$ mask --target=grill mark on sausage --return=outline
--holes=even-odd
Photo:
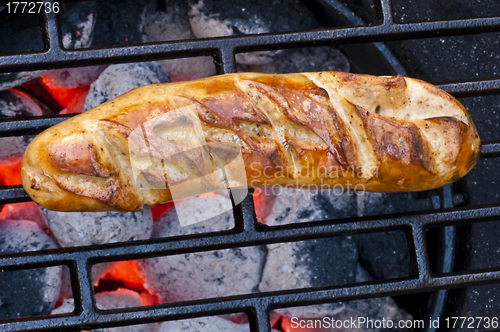
[[[380,160],[387,158],[392,158],[400,160],[405,166],[415,162],[421,162],[425,169],[434,175],[436,172],[436,167],[429,144],[423,137],[416,125],[407,121],[390,119],[371,112],[357,105],[353,105],[356,110],[361,117],[370,141],[374,148]]]
[[[223,99],[212,100],[210,103],[203,103],[193,99],[184,97],[175,97],[180,101],[187,105],[193,107],[203,122],[209,125],[215,126],[231,130],[246,143],[253,152],[261,155],[261,157],[269,159],[269,164],[276,166],[283,166],[286,162],[283,155],[280,153],[278,145],[275,141],[264,141],[260,142],[252,139],[240,128],[234,120],[246,118],[244,117],[231,117],[231,112],[218,112],[213,109],[228,110],[234,102],[233,100]],[[262,115],[257,110],[247,112],[250,116],[248,121],[256,120],[255,122],[262,124],[269,124],[268,120]],[[249,153],[251,152],[243,150],[243,153]],[[246,108],[248,111],[249,107],[247,104]],[[212,108],[208,107],[207,104],[211,106]],[[250,102],[251,107],[253,107]]]
[[[311,83],[307,85],[301,85],[299,89],[289,89],[280,81],[274,82],[275,88],[260,82],[251,81],[256,87],[260,89],[282,109],[286,117],[294,123],[305,127],[311,130],[323,140],[328,145],[328,152],[335,160],[334,165],[343,168],[347,167],[347,162],[340,141],[341,141],[335,127],[333,117],[337,116],[327,106],[315,100],[315,96],[318,100],[329,98],[326,90],[322,89]],[[296,142],[291,146],[298,146]]]
[[[48,155],[52,165],[59,170],[63,172],[68,172],[106,178],[117,174],[114,170],[102,165],[99,155],[95,150],[93,144],[85,138],[85,133],[81,133],[75,137],[73,144],[69,142],[55,143],[48,145]]]
[[[344,97],[341,92],[343,86],[339,82],[343,78],[347,80],[357,77],[353,74],[330,72],[322,72],[320,73],[303,73],[302,75],[306,77],[319,87],[325,89],[329,95],[329,99],[327,103],[331,109],[331,113],[337,115],[333,119],[341,142],[344,154],[349,165],[356,173],[357,177],[366,182],[372,179],[377,174],[380,167],[380,163],[375,152],[373,147],[369,142],[366,132],[363,127],[362,121],[358,113],[354,108],[348,98]],[[344,75],[340,77],[336,77],[337,74]]]

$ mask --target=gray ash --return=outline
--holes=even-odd
[[[220,206],[218,199],[225,199],[219,195],[215,195],[211,196],[206,196],[201,198],[197,197],[189,197],[181,201],[175,202],[175,206],[164,212],[154,225],[152,236],[154,238],[168,237],[175,236],[193,234],[213,232],[228,230],[234,228],[234,218],[232,210],[223,212],[216,216],[197,223],[182,227],[177,215],[176,208],[187,209],[192,205],[202,206],[199,209],[208,211],[216,207]]]
[[[42,111],[40,107],[31,99],[23,93],[16,90],[9,90],[7,91],[0,91],[0,119],[15,118],[23,118],[42,115]]]
[[[151,233],[153,221],[149,207],[145,207],[140,212],[61,212],[44,209],[42,210],[49,227],[61,246],[65,247],[90,245],[139,240],[148,239]]]
[[[356,320],[360,317],[364,317],[374,320],[390,320],[395,321],[412,319],[412,316],[398,307],[395,301],[389,297],[382,297],[380,298],[373,298],[342,302],[329,303],[317,305],[293,307],[278,309],[274,311],[286,316],[284,320],[289,323],[291,317],[297,317],[305,319],[322,319],[326,317],[342,321],[346,320],[351,321],[351,319]],[[372,281],[371,277],[362,267],[358,266],[356,273],[356,282],[363,282]],[[386,331],[382,328],[370,328],[366,326],[360,327],[356,331],[377,332]],[[412,328],[398,329],[396,325],[393,331],[412,331]]]
[[[259,0],[250,2],[243,0],[232,1],[230,7],[225,2],[210,0],[191,0],[190,19],[193,30],[198,38],[202,38],[246,34],[253,34],[273,32],[306,30],[317,28],[318,24],[312,12],[306,7],[302,1],[294,0],[271,0],[273,1]]]
[[[261,283],[258,289],[263,292],[313,287],[326,287],[335,285],[350,284],[355,282],[358,254],[356,244],[351,237],[340,237],[285,243],[271,244],[267,245],[267,255]]]
[[[61,281],[61,266],[55,266],[53,267],[24,270],[7,271],[1,270],[0,275],[0,319],[23,317],[37,315],[48,314],[53,307],[58,297]],[[0,222],[0,254],[3,255],[13,253],[51,249],[56,248],[54,241],[48,236],[33,222],[25,220],[5,220]]]
[[[187,2],[181,0],[169,1],[160,2],[165,6],[153,2],[147,5],[143,13],[142,22],[142,36],[143,42],[157,42],[175,40],[186,40],[196,38],[189,23],[188,14],[189,7]],[[214,75],[216,74],[215,67],[212,56],[203,56],[199,57],[194,57],[163,60],[157,61],[160,65],[173,81],[181,81],[197,79]]]
[[[84,2],[65,2],[61,3],[60,17],[62,38],[62,43],[64,48],[69,49],[87,48],[91,45],[94,34],[94,26],[96,22],[97,6],[96,1],[86,1]]]
[[[44,74],[48,72],[47,70],[41,70],[37,71],[28,71],[20,72],[4,73],[0,73],[0,91],[15,87],[31,80],[35,79]]]
[[[143,63],[138,63],[111,65],[102,72],[97,80],[93,82],[87,95],[83,109],[85,111],[103,103],[127,92],[134,88],[155,83],[171,82],[168,76],[159,65],[153,62],[145,62]]]
[[[260,281],[265,257],[265,252],[259,247],[245,247],[239,248],[193,253],[146,259],[139,261],[146,281],[145,287],[158,295],[163,302],[174,302],[251,293],[255,292]],[[202,231],[213,231],[226,229],[235,222],[225,213],[199,224],[190,225],[180,228],[170,209],[154,226],[153,236],[157,238],[196,233]]]
[[[192,30],[197,38],[204,38],[248,34],[258,34],[285,31],[316,29],[319,25],[313,14],[301,1],[291,0],[266,1],[262,0],[249,2],[241,0],[233,1],[229,7],[224,3],[211,0],[191,0],[190,5],[189,18]],[[246,65],[260,65],[269,63],[280,51],[259,51],[250,53],[240,53],[235,56],[237,62]]]

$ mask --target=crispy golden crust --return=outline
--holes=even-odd
[[[135,89],[117,98],[44,131],[31,142],[23,156],[21,174],[24,188],[38,204],[54,210],[71,211],[139,210],[144,204],[153,205],[172,200],[171,186],[195,179],[216,169],[215,155],[229,157],[235,154],[223,144],[229,143],[241,149],[246,172],[247,184],[251,187],[279,184],[283,185],[328,188],[336,186],[384,192],[429,190],[453,182],[466,174],[478,160],[480,143],[478,135],[469,115],[460,103],[443,91],[425,82],[400,76],[381,77],[333,72],[276,75],[246,73],[225,75],[188,82],[156,84]],[[203,180],[194,185],[191,192],[207,190],[212,184]],[[146,164],[146,160],[158,160],[156,164]]]

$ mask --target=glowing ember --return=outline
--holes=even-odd
[[[153,220],[154,221],[156,221],[164,212],[168,210],[174,206],[174,202],[169,202],[155,206],[150,207],[151,209]]]
[[[80,87],[75,89],[80,89],[75,95],[73,99],[71,101],[68,106],[61,111],[60,114],[64,114],[81,113],[86,99],[87,94],[89,90],[90,86],[83,86],[85,87]]]
[[[143,291],[139,294],[141,301],[144,306],[160,304],[161,302],[157,296],[147,290],[146,290],[144,291]]]
[[[139,268],[135,261],[120,261],[111,265],[103,274],[100,278],[106,278],[115,280],[122,281],[125,287],[131,289],[136,289],[140,290],[144,288],[143,287],[144,280],[139,272]]]
[[[82,111],[83,105],[87,94],[89,90],[89,86],[81,86],[74,88],[67,88],[58,86],[51,81],[45,74],[40,77],[40,81],[45,88],[50,94],[64,109],[60,114],[74,113],[78,113]]]
[[[28,220],[33,221],[40,225],[45,225],[45,220],[38,206],[35,202],[27,202],[23,203],[8,204],[4,205],[0,213],[0,220]]]
[[[272,311],[269,313],[270,323],[271,327],[273,328],[277,327],[279,323],[278,323],[280,319],[282,316],[274,311]]]
[[[174,202],[169,202],[155,206],[150,207],[152,212],[153,220],[153,221],[157,221],[161,216],[164,212],[168,210],[174,206]],[[209,193],[205,193],[198,195],[198,197],[202,197],[211,196],[218,194],[217,192],[207,192]],[[178,200],[177,202],[181,201],[182,200]]]
[[[3,161],[0,166],[0,184],[7,186],[10,185],[21,185],[20,170],[21,159],[14,161]]]
[[[256,189],[253,194],[253,198],[254,202],[256,215],[259,223],[265,224],[267,217],[271,214],[272,210],[276,197],[276,196],[272,194],[271,190],[261,189]]]
[[[100,277],[98,282],[96,284],[104,283],[108,284],[113,284],[118,288],[122,288],[136,291],[139,295],[144,306],[145,305],[150,305],[159,304],[160,302],[157,296],[144,288],[144,280],[140,268],[135,260],[130,261],[121,261],[110,264],[110,265]]]

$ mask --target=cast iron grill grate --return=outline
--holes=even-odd
[[[431,272],[426,243],[425,230],[431,227],[457,225],[472,221],[485,221],[500,217],[500,205],[454,209],[436,213],[410,214],[399,217],[381,217],[355,218],[274,228],[263,226],[257,223],[252,199],[250,195],[234,209],[236,227],[231,231],[172,239],[168,238],[138,242],[10,255],[0,258],[1,271],[62,265],[70,266],[75,303],[75,314],[17,319],[0,323],[1,331],[72,329],[86,329],[241,312],[248,314],[252,331],[270,332],[268,313],[272,309],[303,305],[308,305],[373,297],[390,296],[500,282],[500,269],[461,274],[451,273],[436,275]],[[295,290],[245,295],[139,308],[103,311],[96,309],[90,272],[91,265],[100,262],[126,260],[229,248],[389,230],[403,230],[407,235],[414,275],[410,279],[342,287]],[[500,17],[403,24],[393,23],[390,0],[381,0],[383,22],[379,25],[303,32],[231,37],[148,44],[135,46],[69,51],[63,49],[55,15],[51,13],[45,16],[45,52],[5,56],[0,57],[0,72],[70,67],[207,55],[213,55],[219,74],[235,72],[234,54],[241,52],[348,43],[372,42],[500,31]],[[62,121],[70,116],[57,116],[22,120],[0,120],[0,137],[33,134]],[[474,81],[440,85],[442,89],[456,96],[492,94],[500,92],[500,79],[483,81]],[[30,200],[21,186],[0,187],[0,204],[20,202]],[[481,148],[481,158],[500,157],[500,142],[484,142]],[[444,207],[454,206],[445,202]]]

